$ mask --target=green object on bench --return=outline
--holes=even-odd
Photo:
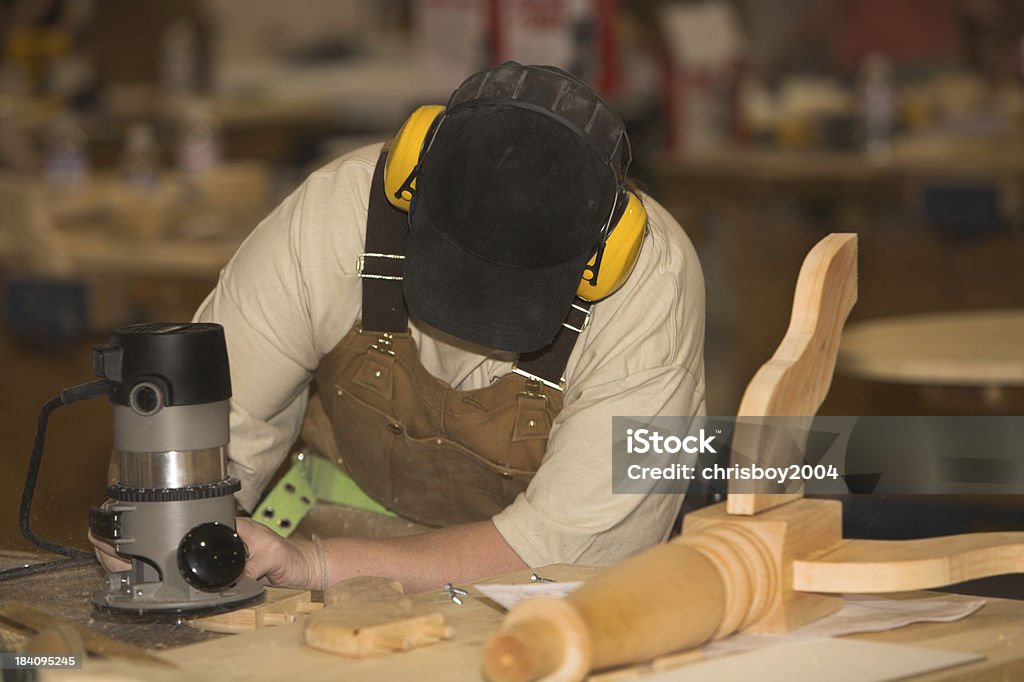
[[[314,454],[299,452],[292,456],[292,465],[288,471],[264,498],[253,513],[252,518],[283,537],[288,538],[317,501],[343,505],[393,517],[397,516],[368,496],[351,477],[330,461]]]

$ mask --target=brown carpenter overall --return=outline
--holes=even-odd
[[[363,272],[363,316],[367,330],[358,321],[332,351],[322,358],[316,376],[320,394],[344,468],[369,496],[404,518],[434,527],[488,519],[510,504],[525,488],[542,462],[553,420],[562,407],[562,392],[515,373],[502,376],[485,388],[461,392],[428,373],[421,364],[415,343],[408,332],[399,271],[394,269],[395,257],[381,263],[367,262]],[[382,172],[386,151],[377,165],[371,191],[365,253],[403,254],[408,217],[386,202]],[[552,360],[558,381],[583,321],[578,329],[563,330],[552,344],[519,364],[540,376],[551,375]]]

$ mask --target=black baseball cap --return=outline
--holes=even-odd
[[[629,162],[629,148],[622,122],[596,93],[574,77],[553,67],[525,66],[510,62],[472,75],[454,92],[420,160],[404,269],[404,295],[410,312],[425,323],[464,340],[492,348],[523,353],[540,349],[553,339],[569,311],[586,264],[600,244]]]

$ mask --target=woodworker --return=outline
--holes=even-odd
[[[244,484],[237,501],[251,511],[299,433],[314,377],[346,470],[370,496],[401,516],[438,529],[401,539],[324,538],[316,543],[283,539],[262,526],[241,518],[237,527],[251,552],[246,571],[270,584],[317,589],[355,575],[391,575],[412,591],[558,562],[612,563],[668,538],[682,496],[612,494],[611,421],[614,415],[693,415],[705,412],[703,360],[704,290],[700,266],[686,234],[660,205],[625,188],[630,151],[623,123],[590,88],[559,69],[508,63],[471,75],[442,107],[419,108],[385,150],[377,144],[343,156],[314,173],[257,227],[236,253],[195,318],[225,326],[233,388],[229,471]]]

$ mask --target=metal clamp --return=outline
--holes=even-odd
[[[377,253],[373,252],[365,252],[357,255],[356,268],[357,275],[361,278],[385,280],[398,281],[402,281],[403,276],[389,275],[369,274],[365,272],[366,257],[372,257],[396,260],[405,260],[405,255]]]
[[[461,597],[469,595],[467,591],[456,587],[451,583],[445,583],[444,589],[454,603],[460,606],[463,604]]]

